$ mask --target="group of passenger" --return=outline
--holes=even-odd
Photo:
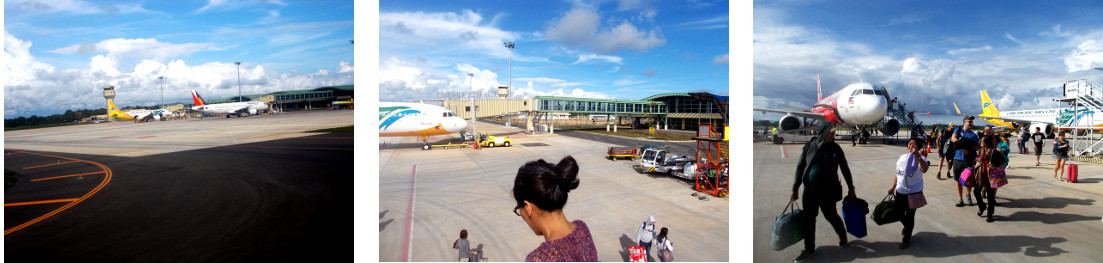
[[[962,119],[962,126],[958,127],[952,122],[945,128],[931,134],[931,143],[938,151],[939,156],[937,178],[942,181],[943,165],[947,166],[946,178],[953,179],[958,195],[957,207],[973,206],[976,196],[977,215],[989,222],[995,221],[994,217],[998,184],[994,188],[990,180],[990,175],[1000,175],[1008,167],[1010,150],[1007,137],[997,135],[991,126],[985,126],[980,135],[973,131],[975,117],[968,116]],[[838,245],[846,248],[848,243],[844,225],[836,210],[836,203],[843,198],[842,184],[839,178],[839,170],[847,184],[847,196],[855,197],[851,172],[846,161],[845,155],[834,141],[834,124],[824,122],[818,126],[816,136],[804,148],[795,170],[795,177],[790,198],[793,202],[799,198],[798,192],[800,185],[804,186],[802,234],[804,238],[804,248],[794,262],[803,262],[815,252],[815,219],[821,211],[838,236]],[[916,209],[910,209],[908,203],[909,195],[922,194],[924,186],[923,173],[927,172],[930,164],[925,153],[921,150],[924,143],[919,137],[908,141],[907,151],[898,158],[895,171],[896,177],[889,191],[894,196],[898,210],[903,211],[900,250],[910,247]],[[1067,152],[1054,151],[1059,167],[1063,165],[1060,160],[1067,159]],[[1054,149],[1068,149],[1062,132],[1057,139],[1059,146]],[[967,170],[969,180],[959,180]],[[1042,151],[1041,146],[1036,145],[1035,153]]]

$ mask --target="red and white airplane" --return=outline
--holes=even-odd
[[[779,132],[792,132],[805,128],[801,118],[820,120],[851,126],[876,125],[885,135],[895,135],[899,130],[900,122],[891,116],[886,116],[889,103],[888,94],[884,88],[875,88],[870,83],[862,82],[850,84],[835,93],[823,98],[820,92],[819,78],[817,74],[817,93],[819,101],[809,109],[798,111],[763,109],[754,108],[753,111],[787,114],[779,120]]]

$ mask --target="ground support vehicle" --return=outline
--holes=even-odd
[[[607,153],[609,158],[615,162],[618,158],[623,159],[635,160],[638,156],[637,155],[638,152],[636,148],[628,147],[608,147]]]
[[[668,174],[676,177],[693,180],[696,174],[687,174],[686,171],[687,164],[692,163],[684,156],[672,154],[665,150],[655,149],[648,149],[643,151],[638,163],[641,172],[652,172]]]
[[[490,136],[486,133],[480,133],[478,144],[481,147],[486,147],[493,148],[497,146],[501,146],[508,147],[512,145],[512,140],[507,137]]]

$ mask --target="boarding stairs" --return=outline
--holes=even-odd
[[[890,104],[886,115],[893,117],[900,122],[900,129],[907,128],[911,131],[907,138],[919,137],[926,140],[926,137],[920,137],[927,133],[924,133],[922,126],[922,122],[917,120],[913,111],[911,112],[898,101],[891,103]],[[891,138],[895,140],[899,139],[900,134],[899,132]],[[889,138],[883,136],[883,142],[888,142]]]
[[[1060,101],[1066,101],[1072,104],[1074,111],[1081,109],[1087,109],[1092,115],[1099,114],[1103,114],[1103,84],[1095,83],[1083,80],[1065,82],[1065,99]],[[1078,129],[1073,126],[1073,133],[1070,139],[1071,145],[1070,154],[1077,158],[1095,159],[1100,160],[1103,153],[1103,133],[1093,129]],[[1087,126],[1096,126],[1102,123],[1094,123],[1095,118],[1092,116],[1084,116],[1088,121]]]

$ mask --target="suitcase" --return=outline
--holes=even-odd
[[[856,237],[861,238],[867,235],[867,230],[865,216],[869,212],[868,203],[864,200],[857,198],[852,198],[848,196],[843,201],[842,214],[845,224],[846,231]]]
[[[1078,178],[1078,165],[1076,164],[1068,164],[1066,171],[1067,171],[1067,178],[1068,182],[1075,183],[1077,182]]]

